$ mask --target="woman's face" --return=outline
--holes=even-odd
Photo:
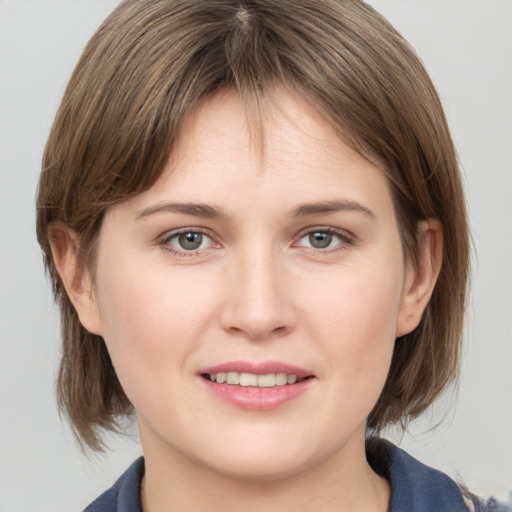
[[[260,145],[250,135],[242,105],[236,93],[225,92],[208,100],[184,126],[180,141],[162,177],[147,191],[107,211],[99,238],[93,302],[97,315],[85,326],[104,337],[121,384],[136,409],[144,450],[223,474],[262,478],[290,475],[323,462],[362,455],[366,419],[382,390],[389,369],[396,333],[403,319],[406,291],[414,276],[404,260],[389,184],[382,171],[345,145],[316,110],[298,96],[280,90],[263,104],[263,138]]]

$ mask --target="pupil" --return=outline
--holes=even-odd
[[[319,249],[328,247],[331,243],[332,239],[332,234],[324,232],[316,232],[309,235],[309,239],[311,246],[315,248],[319,248]]]
[[[189,250],[193,250],[197,249],[201,246],[202,240],[202,233],[194,233],[190,232],[188,233],[183,233],[179,235],[179,243],[183,249]]]

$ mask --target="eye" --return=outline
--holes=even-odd
[[[164,248],[175,253],[192,253],[212,247],[214,243],[210,237],[205,233],[199,230],[193,229],[188,229],[168,234],[163,238],[161,243]]]
[[[300,239],[297,245],[318,250],[333,249],[343,245],[348,245],[353,243],[352,239],[347,235],[333,230],[329,228],[325,228],[321,229],[315,229],[304,234]]]
[[[317,249],[323,249],[329,247],[333,241],[333,237],[332,233],[317,231],[307,235],[307,237],[302,237],[307,239],[307,241],[310,246]]]

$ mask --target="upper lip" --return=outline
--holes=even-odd
[[[223,363],[202,369],[199,373],[200,375],[232,372],[245,373],[249,373],[259,375],[263,375],[275,373],[284,373],[290,375],[295,375],[299,378],[305,378],[313,375],[312,372],[300,367],[293,365],[277,361],[254,362],[250,361],[239,360]]]

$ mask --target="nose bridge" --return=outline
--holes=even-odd
[[[239,249],[232,264],[231,291],[224,307],[223,317],[224,327],[233,332],[242,333],[250,339],[263,339],[278,333],[283,334],[291,329],[295,321],[295,317],[288,287],[288,279],[285,262],[281,255],[277,253],[270,243],[264,244],[251,243]]]

